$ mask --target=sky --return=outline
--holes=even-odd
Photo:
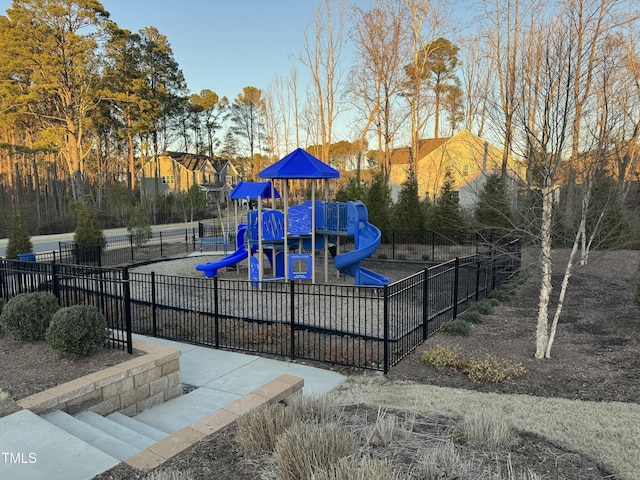
[[[101,0],[102,5],[110,14],[110,18],[123,28],[136,32],[145,27],[154,26],[166,37],[173,50],[174,57],[183,72],[190,93],[199,93],[204,89],[208,89],[233,101],[245,86],[253,86],[265,91],[277,76],[287,78],[294,66],[298,74],[298,89],[304,89],[309,79],[308,69],[297,59],[304,51],[304,33],[307,26],[313,36],[315,14],[318,6],[324,4],[323,0]],[[355,4],[365,10],[375,4],[375,0],[346,0],[346,4]],[[473,0],[456,0],[452,3],[457,11],[465,10],[461,6],[469,3],[473,4]],[[0,0],[0,13],[4,14],[11,5],[12,0]],[[348,45],[342,52],[342,61],[348,65],[351,61]]]

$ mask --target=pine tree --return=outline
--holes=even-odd
[[[408,177],[402,185],[398,200],[393,209],[393,228],[399,230],[405,230],[424,231],[426,222],[423,206],[421,204],[418,194],[418,185],[416,177],[410,171]]]
[[[382,172],[378,172],[374,177],[372,182],[363,200],[367,208],[369,222],[377,227],[383,232],[390,230],[390,215],[391,197],[390,190],[386,182]]]
[[[428,225],[430,229],[445,236],[453,236],[464,229],[465,223],[453,186],[454,185],[452,171],[446,170],[444,177],[444,182],[439,195],[434,206],[432,207]]]
[[[19,215],[15,215],[13,221],[12,229],[9,236],[5,255],[7,259],[18,259],[18,254],[32,252],[33,248],[27,228],[21,216]]]
[[[479,196],[479,200],[474,211],[474,217],[480,228],[485,228],[505,230],[511,230],[513,227],[513,216],[508,196],[506,183],[503,176],[497,174],[493,174],[488,177],[483,189]]]

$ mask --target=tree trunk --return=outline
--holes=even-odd
[[[552,290],[551,277],[552,271],[551,248],[551,230],[553,199],[553,192],[551,180],[548,176],[542,191],[542,213],[541,236],[541,278],[536,335],[536,350],[535,357],[539,359],[544,357],[549,339],[548,324],[548,307]]]

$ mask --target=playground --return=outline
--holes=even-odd
[[[235,251],[219,260],[198,264],[196,270],[203,272],[206,277],[216,277],[219,270],[237,266],[243,262],[247,264],[247,277],[255,287],[261,287],[263,282],[275,280],[306,280],[316,283],[318,266],[315,261],[317,256],[323,259],[324,283],[329,283],[330,272],[329,265],[331,257],[334,269],[345,278],[352,278],[356,286],[369,286],[380,287],[390,283],[388,278],[362,266],[361,262],[372,256],[380,245],[381,231],[369,222],[366,206],[361,201],[347,202],[328,202],[329,180],[339,178],[341,173],[299,148],[269,167],[260,172],[259,177],[267,180],[263,182],[240,182],[229,195],[234,202],[236,211]],[[311,198],[298,205],[289,206],[289,181],[311,181]],[[255,201],[257,208],[248,211],[246,218],[241,221],[238,214],[238,204],[246,201],[249,205]],[[224,231],[222,236],[210,237],[206,240],[218,246],[229,235]],[[318,181],[324,188],[324,200],[315,200]],[[274,184],[275,180],[282,183],[283,197]],[[281,210],[274,207],[279,198],[284,202]],[[270,209],[264,206],[264,200],[270,201]]]

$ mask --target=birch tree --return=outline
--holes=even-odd
[[[556,28],[557,24],[552,24],[537,31],[531,41],[537,38],[537,48],[532,48],[522,62],[522,70],[519,77],[523,80],[518,87],[520,99],[528,99],[516,112],[515,118],[522,129],[525,141],[524,150],[530,168],[535,168],[539,177],[538,188],[540,192],[542,205],[539,236],[540,254],[539,264],[541,272],[536,333],[536,358],[549,358],[553,335],[557,321],[553,322],[553,331],[550,332],[549,306],[552,287],[551,281],[552,271],[552,215],[554,203],[554,196],[562,163],[570,148],[571,131],[573,124],[573,99],[571,88],[573,80],[570,62],[571,45]],[[575,242],[567,268],[568,272],[578,247]],[[562,295],[553,320],[558,316],[562,308]]]

